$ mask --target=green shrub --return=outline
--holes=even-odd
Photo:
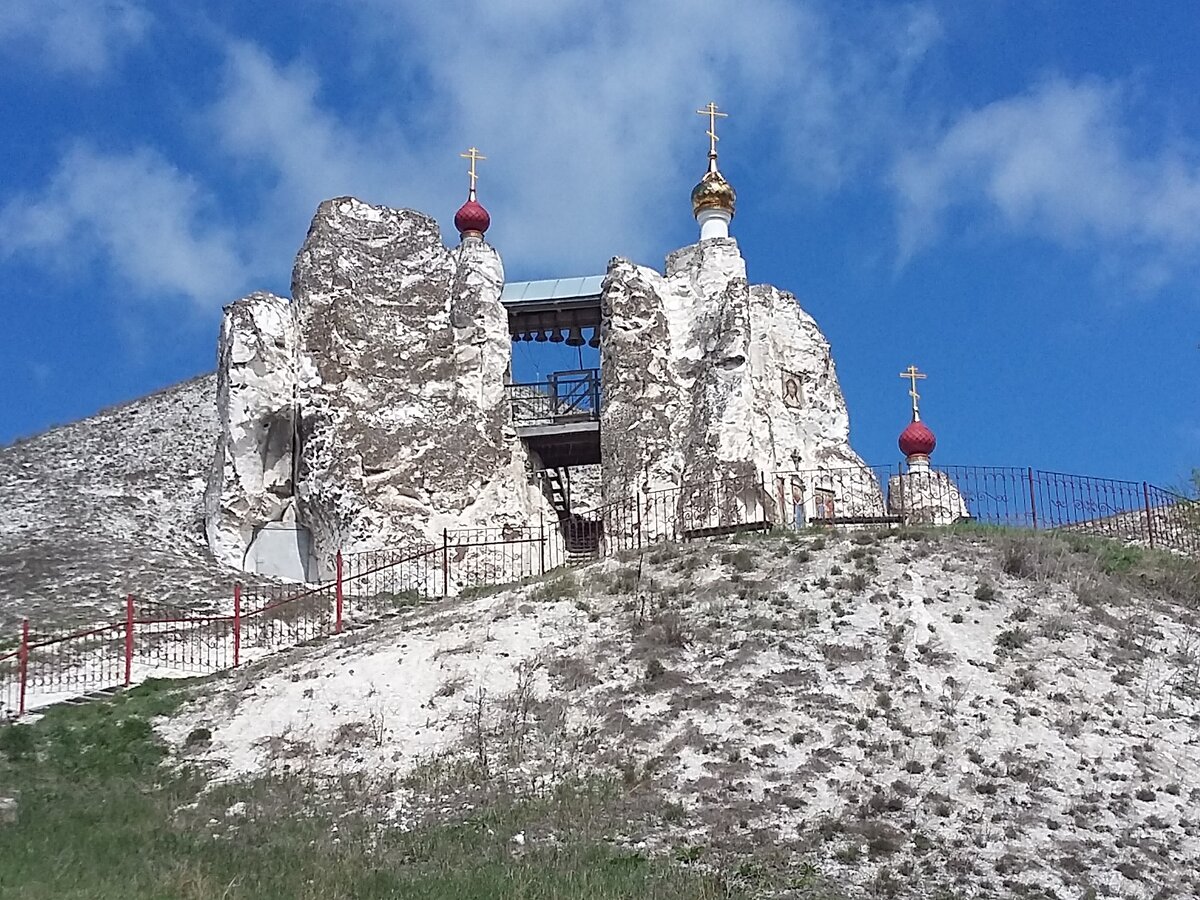
[[[10,762],[24,761],[33,755],[35,748],[34,734],[32,729],[16,723],[0,726],[0,750]]]

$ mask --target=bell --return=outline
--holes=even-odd
[[[579,347],[585,345],[585,339],[583,338],[581,328],[577,325],[570,327],[569,333],[565,341],[566,345],[572,347]]]
[[[546,332],[540,330],[536,333],[535,340],[537,342],[546,342],[547,338]]]
[[[551,331],[549,341],[556,343],[562,343],[564,339],[560,329],[556,328]]]
[[[593,348],[598,348],[600,345],[600,329],[597,327],[593,329],[592,336],[588,341],[588,345]]]

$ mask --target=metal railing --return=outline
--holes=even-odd
[[[651,545],[768,528],[887,523],[947,525],[961,522],[1088,534],[1179,553],[1200,555],[1200,501],[1146,483],[1069,475],[1026,468],[947,466],[928,471],[905,471],[896,466],[863,466],[719,477],[611,501],[589,513],[531,524],[513,524],[443,531],[439,541],[398,548],[336,555],[334,579],[311,587],[233,585],[231,612],[204,613],[127,596],[120,614],[107,623],[75,631],[38,631],[27,620],[15,640],[0,640],[0,719],[23,714],[29,708],[159,675],[212,673],[315,638],[341,632],[348,622],[359,624],[379,619],[415,602],[516,583],[580,561],[634,551]]]
[[[552,373],[544,382],[507,385],[506,390],[512,409],[514,424],[521,425],[557,424],[576,421],[591,421],[599,418],[601,402],[599,369],[584,369]]]

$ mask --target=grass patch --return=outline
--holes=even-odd
[[[527,596],[530,601],[542,602],[576,598],[579,593],[579,585],[573,572],[562,571],[538,584],[530,590]]]
[[[638,591],[641,581],[640,566],[626,566],[604,573],[597,574],[592,583],[597,589],[612,595],[633,594]],[[682,566],[691,557],[683,557],[677,565]]]
[[[1051,581],[1089,585],[1087,594],[1096,596],[1080,597],[1089,606],[1103,604],[1108,597],[1119,598],[1133,592],[1140,596],[1159,599],[1193,609],[1200,606],[1200,561],[1160,550],[1125,544],[1105,537],[1063,531],[1051,533],[1010,533],[1001,544],[1001,569],[1010,576],[1037,581]]]
[[[405,607],[414,606],[425,601],[425,596],[419,591],[415,589],[407,589],[398,591],[382,591],[365,598],[375,605],[394,607]]]
[[[19,798],[19,821],[0,830],[0,897],[27,900],[137,900],[155,898],[246,900],[440,898],[648,898],[704,900],[736,896],[718,874],[694,872],[606,843],[607,829],[618,830],[619,790],[606,783],[563,785],[535,799],[496,796],[464,820],[439,822],[404,831],[390,826],[371,807],[387,801],[354,777],[318,782],[293,776],[222,785],[203,794],[204,780],[193,768],[164,767],[166,749],[155,739],[151,719],[174,711],[184,694],[173,682],[142,685],[109,701],[52,709],[38,722],[0,728],[0,783],[16,787]]]
[[[531,582],[527,579],[522,581],[496,585],[474,586],[465,587],[459,590],[457,596],[458,600],[467,601],[482,598],[499,594],[516,586],[521,586]]]

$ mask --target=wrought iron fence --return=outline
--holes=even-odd
[[[30,691],[61,699],[85,693],[99,685],[120,684],[124,674],[126,643],[124,623],[111,623],[80,630],[59,630],[35,631],[26,620],[23,624],[18,648],[0,656],[0,677],[5,679],[4,689],[0,691],[0,716],[15,716],[24,712]]]
[[[237,638],[242,632],[236,627],[240,608],[235,597],[235,615],[203,614],[191,609],[129,597],[127,603],[125,660],[128,670],[125,681],[132,680],[134,665],[156,673],[162,671],[187,675],[209,674],[229,667],[238,654]]]
[[[1146,485],[1146,502],[1148,510],[1147,527],[1151,540],[1162,547],[1193,555],[1200,555],[1200,500],[1186,497],[1167,489]]]
[[[770,478],[754,473],[697,481],[610,502],[589,513],[531,525],[507,525],[443,531],[440,543],[418,543],[408,547],[337,555],[334,580],[313,586],[234,586],[232,613],[205,613],[127,596],[122,615],[109,623],[74,631],[36,631],[26,622],[18,639],[0,643],[0,718],[25,713],[33,693],[38,704],[124,684],[158,673],[204,674],[239,665],[245,660],[342,630],[346,622],[367,622],[413,602],[517,582],[581,560],[614,555],[651,545],[782,526],[977,523],[999,526],[1081,532],[1183,553],[1200,553],[1200,501],[1149,484],[1018,468],[946,466],[928,470],[862,466],[776,472]]]
[[[334,608],[335,620],[340,623],[344,618],[365,620],[417,601],[444,594],[446,587],[445,548],[422,542],[418,542],[404,548],[374,550],[338,555],[336,565]]]
[[[756,474],[689,482],[677,487],[653,491],[604,505],[574,526],[578,535],[588,526],[596,537],[596,554],[605,555],[636,549],[648,544],[683,541],[753,529],[770,528],[773,520],[773,503],[763,479]]]
[[[25,692],[27,688],[25,644],[21,643],[14,648],[0,651],[0,722],[24,713],[25,708]]]
[[[1080,532],[1185,553],[1200,553],[1200,501],[1142,482],[1072,475],[1029,468],[960,466],[930,468],[861,467],[776,473],[777,500],[780,511],[779,524],[850,525],[875,521],[941,525],[969,522],[1004,527]]]
[[[777,524],[798,527],[817,525],[880,523],[897,519],[899,514],[890,512],[883,491],[896,473],[895,467],[851,466],[775,472],[773,501],[776,511],[774,520]]]

